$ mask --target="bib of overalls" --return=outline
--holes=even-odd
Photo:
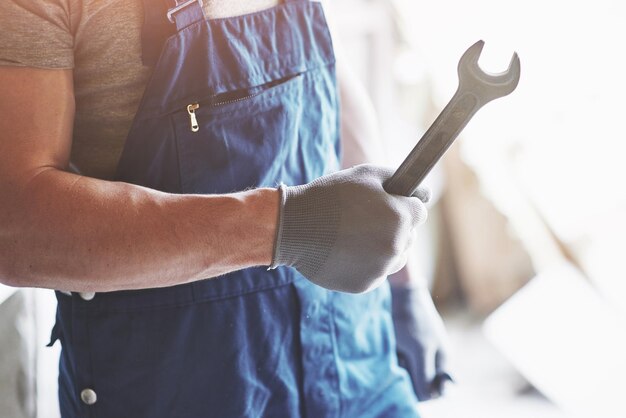
[[[63,417],[116,418],[285,417],[417,417],[416,402],[406,373],[397,366],[388,286],[364,295],[351,295],[328,291],[311,283],[292,268],[282,267],[272,270],[260,267],[241,270],[216,278],[166,288],[100,293],[88,298],[56,292],[59,303],[53,340],[60,339],[63,347],[60,368],[60,400]],[[200,3],[189,1],[172,10],[172,35],[163,40],[159,55],[145,43],[159,38],[144,30],[144,57],[154,55],[154,70],[129,133],[117,172],[117,180],[172,193],[217,194],[244,190],[248,188],[303,184],[339,168],[339,109],[332,43],[320,3],[294,0],[264,11],[225,19],[206,19]],[[156,15],[154,24],[163,26],[164,16],[155,9],[146,10],[146,25]]]

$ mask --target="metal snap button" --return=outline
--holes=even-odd
[[[97,394],[91,389],[88,388],[81,391],[80,395],[82,402],[86,404],[87,405],[92,405],[96,403],[97,399]]]
[[[79,293],[79,295],[83,300],[88,301],[92,300],[95,296],[95,292],[83,292]]]

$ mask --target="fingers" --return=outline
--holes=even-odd
[[[413,227],[415,227],[425,223],[428,217],[428,211],[425,204],[429,202],[432,194],[430,188],[424,186],[420,186],[412,195],[411,202],[411,210],[413,218]],[[413,197],[418,199],[412,199]]]
[[[411,197],[407,197],[396,195],[391,195],[395,198],[404,200],[409,206],[414,227],[425,222],[427,218],[427,210],[424,204],[430,200],[431,196],[431,192],[429,188],[424,186],[420,186]],[[387,179],[392,177],[394,170],[386,167],[368,164],[362,164],[349,169],[355,177],[362,179],[367,177],[378,180],[382,187]],[[414,196],[418,199],[413,199]]]
[[[393,169],[386,167],[370,164],[362,164],[353,167],[349,169],[353,174],[360,178],[368,177],[374,179],[379,182],[382,186],[386,180],[387,180],[393,175],[394,171]]]
[[[432,194],[430,188],[429,188],[425,186],[420,186],[411,196],[416,197],[424,203],[428,203],[430,201]]]
[[[410,198],[406,198],[410,200],[410,208],[413,221],[413,228],[424,223],[428,217],[428,211],[423,201],[419,198],[416,199],[412,197]]]
[[[405,267],[408,261],[414,241],[414,235],[416,234],[411,233],[410,238],[406,241],[403,253],[402,254],[393,265],[393,266],[389,274],[390,275],[394,274],[401,270],[401,269]]]
[[[409,251],[407,249],[401,256],[398,260],[393,266],[390,270],[389,275],[393,274],[401,270],[407,263],[409,255]]]

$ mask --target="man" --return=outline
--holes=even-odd
[[[425,220],[427,193],[421,189],[416,197],[390,196],[381,187],[392,172],[372,165],[337,172],[339,158],[338,105],[332,44],[320,4],[307,1],[202,2],[62,0],[11,0],[0,5],[2,36],[0,79],[0,247],[0,278],[5,284],[56,289],[59,306],[53,340],[61,339],[60,398],[63,417],[336,416],[418,416],[407,374],[397,367],[385,276],[403,267],[413,228]]]

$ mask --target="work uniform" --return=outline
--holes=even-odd
[[[111,418],[286,417],[417,417],[417,402],[406,372],[397,366],[388,285],[361,296],[333,292],[314,285],[289,266],[271,270],[259,267],[234,272],[220,277],[166,288],[91,294],[56,294],[59,304],[52,342],[60,338],[63,347],[60,365],[60,400],[63,417]],[[170,11],[177,30],[163,45],[127,139],[117,171],[117,179],[171,193],[211,194],[238,191],[248,188],[303,184],[339,168],[339,110],[331,39],[320,4],[306,0],[294,0],[257,13],[228,18],[207,20],[199,3],[191,0]],[[161,26],[164,16],[146,8],[144,53],[149,57],[150,25]]]

